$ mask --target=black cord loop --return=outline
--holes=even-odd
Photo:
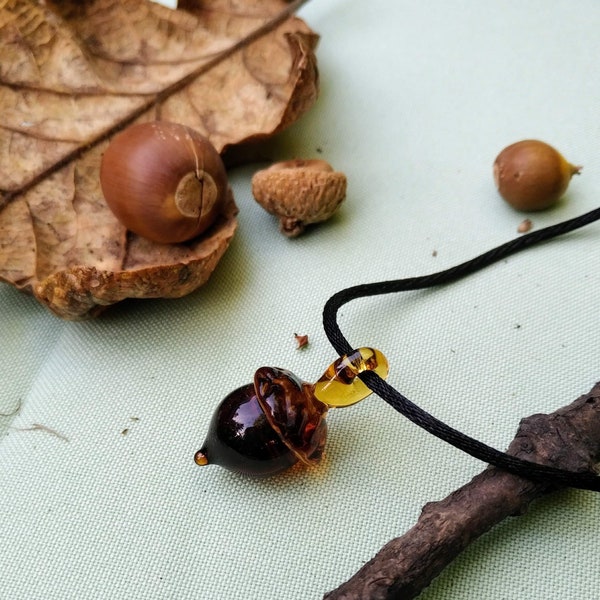
[[[505,243],[461,264],[439,272],[423,276],[358,285],[337,292],[326,303],[323,312],[323,323],[325,332],[331,344],[340,356],[352,352],[353,348],[342,333],[337,321],[337,313],[342,306],[352,300],[364,297],[428,288],[453,282],[474,273],[515,253],[534,245],[570,232],[600,219],[600,207],[578,217],[529,233]],[[561,486],[600,491],[600,477],[590,473],[576,473],[539,464],[515,457],[493,448],[452,428],[412,402],[372,371],[366,371],[358,375],[368,387],[396,410],[423,429],[472,456],[497,467],[532,480],[538,480]]]

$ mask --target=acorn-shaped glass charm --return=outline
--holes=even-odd
[[[195,462],[199,465],[217,464],[230,470],[258,477],[274,475],[299,462],[309,465],[317,463],[322,456],[327,434],[325,416],[329,408],[349,406],[367,397],[371,392],[357,376],[361,371],[372,370],[382,377],[387,377],[389,363],[380,351],[369,348],[361,348],[336,360],[315,384],[306,383],[287,370],[264,366],[256,371],[253,383],[240,387],[228,395],[217,408],[210,423],[208,435],[202,447],[195,455]]]

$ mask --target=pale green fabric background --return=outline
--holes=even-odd
[[[348,174],[348,200],[334,220],[293,241],[281,237],[272,218],[253,202],[250,191],[251,166],[233,171],[231,181],[240,209],[240,232],[207,286],[183,300],[127,303],[88,323],[64,323],[7,285],[0,286],[0,413],[22,406],[15,418],[0,418],[0,595],[1,599],[315,599],[350,576],[388,540],[412,527],[424,503],[443,497],[482,469],[484,465],[426,434],[374,397],[354,408],[331,414],[327,459],[316,471],[298,470],[273,480],[254,482],[215,468],[198,469],[191,460],[204,436],[214,406],[233,388],[250,381],[255,369],[264,364],[287,367],[310,381],[335,357],[321,329],[321,308],[332,292],[355,283],[422,274],[448,267],[513,237],[523,216],[509,209],[495,193],[490,165],[503,146],[526,137],[544,138],[585,168],[558,208],[532,217],[536,228],[579,214],[600,205],[600,4],[595,0],[408,1],[312,0],[300,13],[322,37],[318,52],[323,91],[315,108],[272,148],[275,158],[322,156]],[[377,345],[391,359],[391,383],[441,419],[501,449],[511,441],[521,416],[557,409],[589,390],[599,377],[600,226],[595,225],[520,255],[443,290],[358,301],[342,309],[341,326],[353,345]],[[421,597],[427,600],[535,599],[580,600],[600,597],[599,495],[567,490],[536,504],[526,516],[503,523],[469,549]],[[310,346],[297,351],[293,333],[309,334]],[[69,441],[42,431],[25,431],[36,423],[53,428]]]

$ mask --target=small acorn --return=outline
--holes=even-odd
[[[221,211],[227,192],[227,176],[221,157],[209,140],[194,130],[181,124],[163,121],[156,121],[133,125],[115,136],[103,155],[100,171],[100,182],[106,202],[119,221],[132,232],[159,243],[177,243],[189,240],[199,235],[211,226]]]
[[[580,173],[582,167],[571,165],[555,148],[544,142],[537,140],[522,140],[503,149],[495,160],[493,167],[494,179],[499,192],[503,199],[517,210],[524,211],[538,211],[546,209],[554,205],[564,194],[573,175]]]

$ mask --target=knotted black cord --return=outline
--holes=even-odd
[[[505,243],[461,264],[439,272],[423,276],[358,285],[337,292],[327,302],[323,311],[323,325],[328,339],[340,356],[351,353],[353,349],[342,333],[337,322],[337,314],[340,307],[352,300],[364,297],[428,288],[456,281],[526,248],[582,227],[600,219],[600,207],[578,217],[529,233]],[[578,473],[542,465],[515,457],[495,449],[454,429],[422,409],[412,402],[372,371],[365,371],[358,376],[374,392],[404,416],[430,433],[478,459],[510,472],[530,479],[563,486],[600,491],[600,477],[590,473]]]

